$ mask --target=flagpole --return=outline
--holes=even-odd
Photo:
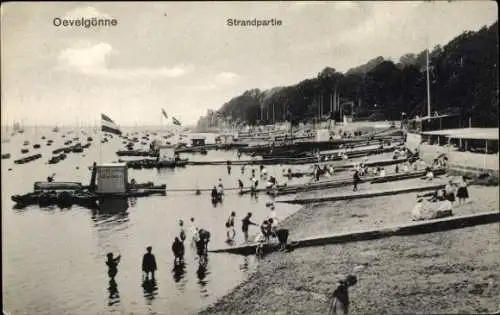
[[[426,71],[427,75],[427,110],[428,116],[430,119],[431,115],[431,106],[430,102],[431,102],[430,91],[430,87],[429,68],[429,49],[427,46],[426,55],[426,63],[427,67]]]
[[[102,132],[102,121],[101,123],[101,129],[100,127],[98,132],[99,134],[99,164],[102,164],[102,144],[103,146],[102,139],[103,141]],[[100,119],[102,120],[102,118]]]

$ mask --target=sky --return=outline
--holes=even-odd
[[[121,126],[171,124],[171,120],[161,120],[161,108],[185,124],[193,124],[210,109],[218,109],[227,101],[249,89],[291,85],[315,76],[328,65],[342,72],[378,56],[398,61],[400,56],[410,52],[417,53],[436,44],[442,45],[466,30],[477,30],[498,20],[495,1],[381,2],[341,2],[143,2],[57,2],[1,3],[1,110],[2,124],[19,121],[26,125],[99,124],[101,112],[106,114]],[[94,27],[54,26],[54,18],[72,20],[91,17],[116,19],[118,25]],[[227,19],[254,20],[281,20],[281,26],[253,27],[228,26]]]

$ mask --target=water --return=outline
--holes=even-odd
[[[271,199],[262,192],[257,199],[227,191],[225,201],[215,207],[210,203],[209,191],[197,196],[190,192],[169,193],[165,196],[157,196],[109,202],[98,212],[75,206],[69,209],[29,207],[21,210],[15,210],[9,196],[33,191],[33,181],[42,180],[54,172],[58,181],[77,181],[86,184],[91,179],[88,167],[95,161],[104,163],[119,160],[114,151],[123,148],[122,139],[115,137],[101,147],[98,136],[90,130],[85,131],[94,138],[94,145],[80,154],[70,153],[66,160],[54,165],[46,164],[53,150],[62,146],[65,140],[78,136],[84,144],[87,136],[78,131],[61,138],[67,129],[54,134],[50,128],[26,129],[25,134],[18,134],[2,145],[2,153],[11,153],[11,158],[2,162],[3,296],[4,311],[14,314],[96,314],[119,313],[150,314],[187,314],[194,313],[213,302],[249,276],[258,263],[253,257],[224,254],[210,254],[207,269],[200,269],[193,251],[186,247],[186,268],[174,270],[171,248],[174,237],[179,234],[178,220],[183,219],[186,223],[194,216],[198,226],[211,230],[212,238],[208,248],[225,247],[225,221],[231,211],[236,211],[238,223],[249,210],[254,213],[254,222],[260,223],[270,213],[264,204]],[[190,166],[173,170],[129,170],[129,178],[135,178],[138,183],[152,181],[158,184],[167,184],[167,188],[211,188],[220,177],[226,187],[236,187],[238,178],[249,184],[250,166],[242,176],[239,166],[233,166],[231,175],[227,174],[226,166]],[[142,287],[141,258],[150,244],[158,262],[157,282],[154,287]],[[109,282],[105,261],[108,252],[122,255],[115,284]],[[30,154],[41,153],[43,158],[23,165],[17,165],[12,162],[23,155],[19,152],[25,140],[30,140]],[[236,158],[235,152],[210,151],[207,156],[185,155],[192,159],[205,159],[224,160]],[[278,204],[276,210],[278,217],[283,218],[298,210],[297,206]],[[271,175],[281,173],[281,167],[267,167]],[[45,146],[47,140],[40,140],[41,136],[54,140],[53,146]],[[237,226],[237,243],[242,243],[242,234]],[[38,150],[31,148],[36,142],[43,146]],[[213,136],[207,135],[207,143],[213,142]],[[277,180],[285,180],[280,175]],[[257,233],[255,226],[251,232]]]

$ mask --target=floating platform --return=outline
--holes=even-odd
[[[339,195],[334,195],[318,197],[304,198],[299,198],[284,200],[277,200],[274,202],[280,203],[301,204],[318,203],[332,201],[348,200],[357,199],[385,196],[415,192],[430,191],[444,188],[446,184],[435,184],[433,185],[423,186],[419,186],[407,188],[402,188],[379,191],[372,191],[363,193],[359,193],[355,192]]]
[[[405,236],[439,232],[475,226],[500,222],[500,213],[497,211],[492,211],[463,216],[449,217],[416,222],[388,227],[329,235],[299,240],[290,242],[291,247],[298,248],[336,244],[340,244],[353,242],[374,240],[384,238],[395,236]],[[227,253],[243,255],[251,255],[256,253],[257,243],[211,250],[208,252],[217,253]],[[277,251],[280,245],[276,243],[272,243],[265,246],[265,252]]]

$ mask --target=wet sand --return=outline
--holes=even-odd
[[[358,284],[350,290],[351,314],[394,314],[465,313],[495,312],[500,309],[500,231],[498,223],[444,232],[404,237],[394,237],[372,241],[298,249],[292,252],[271,254],[262,260],[255,274],[201,314],[225,313],[254,314],[325,314],[328,310],[328,299],[340,279],[351,273],[358,276]],[[349,231],[409,222],[410,213],[415,201],[416,193],[329,203],[305,207],[281,223],[290,230],[292,239],[316,235]],[[497,210],[499,205],[498,187],[486,187],[470,186],[469,191],[471,198],[466,204],[454,207],[454,214],[458,215]]]

